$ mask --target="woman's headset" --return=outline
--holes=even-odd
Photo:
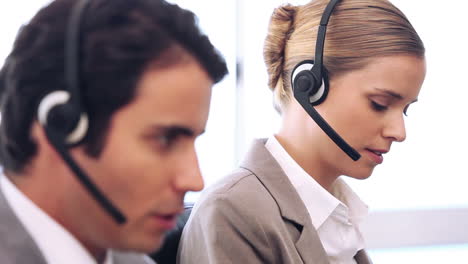
[[[315,56],[315,60],[305,60],[296,65],[291,76],[291,83],[294,95],[296,99],[311,117],[328,136],[352,159],[356,161],[360,158],[360,154],[342,139],[334,130],[320,115],[313,107],[321,103],[325,100],[329,90],[329,82],[326,69],[323,64],[324,45],[327,27],[329,19],[335,7],[341,0],[332,0],[326,7],[321,18],[316,43]]]

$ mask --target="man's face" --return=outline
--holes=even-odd
[[[117,225],[99,206],[79,183],[70,189],[69,204],[70,211],[66,215],[73,218],[65,221],[74,225],[69,228],[88,249],[97,248],[114,248],[150,252],[161,246],[165,232],[174,227],[177,214],[183,210],[184,195],[188,191],[200,191],[203,187],[203,180],[201,176],[194,144],[196,139],[206,128],[213,82],[199,64],[191,58],[165,69],[151,69],[144,73],[138,85],[135,99],[128,105],[122,108],[113,115],[103,151],[97,159],[87,156],[84,151],[84,147],[73,148],[72,153],[78,163],[101,189],[104,193],[127,218],[127,224]]]

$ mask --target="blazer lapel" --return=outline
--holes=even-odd
[[[266,139],[260,139],[254,141],[253,145],[242,162],[241,167],[253,172],[269,192],[278,205],[281,214],[283,218],[296,224],[301,231],[301,235],[296,244],[296,248],[304,263],[325,264],[329,263],[325,252],[305,206],[294,188],[290,182],[287,176],[265,146]]]
[[[47,264],[42,254],[32,238],[20,222],[9,205],[0,187],[0,251],[2,255],[0,259],[6,258],[11,259],[12,263],[24,263]],[[4,175],[0,175],[0,177],[5,177]]]

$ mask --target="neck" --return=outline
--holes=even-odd
[[[83,228],[83,224],[76,223],[76,218],[73,214],[65,212],[61,215],[62,217],[56,218],[56,221],[66,228],[80,243],[86,250],[99,264],[104,263],[105,259],[106,259],[107,249],[103,247],[99,246],[99,240],[97,237],[92,235],[90,230]],[[76,213],[76,209],[74,209],[74,213]]]
[[[339,173],[333,173],[324,162],[320,160],[320,158],[317,154],[313,152],[313,147],[306,150],[304,149],[304,145],[283,133],[279,132],[275,136],[279,142],[286,151],[303,170],[309,175],[318,183],[325,189],[330,192],[332,185],[339,176]]]
[[[43,211],[49,215],[53,217],[55,213],[58,209],[60,207],[59,203],[60,199],[59,200],[60,195],[58,191],[59,188],[51,188],[50,183],[53,182],[55,186],[60,186],[62,182],[52,179],[48,180],[38,174],[37,169],[33,165],[24,171],[19,173],[9,171],[5,171],[5,175],[16,187],[20,191],[30,200]]]
[[[329,192],[332,185],[341,174],[336,168],[336,164],[330,164],[324,159],[324,155],[320,152],[321,146],[320,142],[315,142],[320,140],[320,136],[314,137],[313,133],[321,133],[320,129],[315,123],[307,114],[298,103],[292,102],[283,113],[282,120],[282,124],[279,132],[275,135],[280,144],[297,163],[306,172],[319,184]]]

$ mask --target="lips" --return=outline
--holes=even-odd
[[[383,157],[382,155],[388,152],[388,150],[378,149],[376,149],[366,148],[367,153],[371,160],[378,164],[381,164],[383,161]]]
[[[178,216],[182,213],[184,212],[184,210],[182,206],[175,206],[170,209],[167,208],[163,209],[161,208],[153,210],[149,215],[152,220],[153,224],[159,229],[169,230],[174,228],[176,225]]]
[[[158,226],[163,229],[168,230],[173,229],[176,225],[177,221],[178,213],[173,213],[175,214],[153,214],[152,216]]]
[[[372,149],[366,149],[369,151],[373,152],[377,155],[381,155],[386,153],[387,151],[378,150]]]

